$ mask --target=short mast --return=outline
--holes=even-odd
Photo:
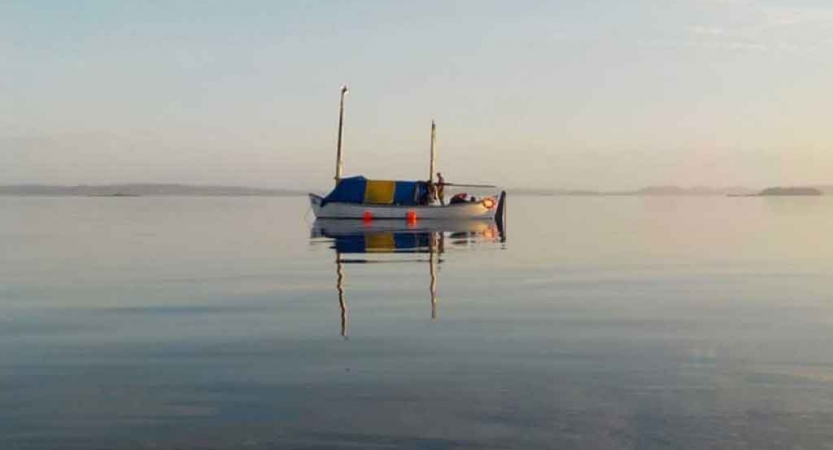
[[[436,137],[436,128],[435,123],[432,119],[431,128],[430,156],[430,164],[429,183],[433,184],[435,171],[435,153],[436,143],[435,145]]]
[[[340,100],[338,132],[337,145],[337,152],[336,171],[334,179],[337,186],[342,177],[343,165],[342,149],[343,127],[344,105],[344,100],[345,96],[348,92],[348,87],[344,84],[341,88]]]

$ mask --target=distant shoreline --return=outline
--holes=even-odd
[[[41,196],[64,197],[132,197],[165,196],[217,197],[286,196],[297,196],[304,195],[307,193],[299,190],[281,189],[256,188],[237,186],[208,186],[176,184],[129,184],[107,185],[77,185],[73,186],[59,185],[31,185],[12,185],[0,186],[0,196]]]
[[[34,184],[0,185],[0,196],[35,197],[158,197],[286,197],[304,196],[315,190],[257,188],[240,186],[171,184],[137,183],[133,184],[89,185],[50,185]],[[685,188],[674,186],[654,186],[633,190],[611,191],[572,189],[542,189],[506,188],[508,195],[532,196],[607,197],[751,197],[774,196],[814,196],[833,195],[833,185],[801,187],[772,187],[761,190],[739,187],[719,188],[703,187]]]
[[[246,194],[224,193],[212,194],[184,193],[146,194],[142,195],[136,194],[78,194],[46,193],[14,193],[0,192],[0,197],[22,197],[63,198],[125,198],[172,197],[170,198],[181,197],[208,198],[213,197],[302,197],[307,196],[307,193],[284,193],[262,194]]]

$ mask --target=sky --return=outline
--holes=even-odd
[[[128,182],[169,182],[311,189],[331,186],[334,171],[340,85],[351,87],[345,103],[345,173],[384,179],[427,179],[431,120],[438,122],[438,167],[448,181],[532,188],[630,189],[649,185],[770,186],[833,182],[833,3],[828,1],[680,0],[419,1],[37,1],[0,1],[0,183],[98,184]]]

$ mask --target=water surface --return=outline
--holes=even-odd
[[[402,237],[377,234],[347,241],[315,232],[304,198],[2,198],[0,207],[0,449],[235,448],[428,448],[744,449],[833,448],[833,239],[833,201],[829,198],[613,197],[510,197],[505,241],[488,229],[423,234],[406,244]]]

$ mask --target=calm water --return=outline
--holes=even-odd
[[[241,448],[421,448],[746,449],[833,449],[833,198],[511,198],[505,243],[488,228],[438,235],[372,235],[353,240],[311,237],[312,221],[304,198],[0,198],[0,449]],[[413,252],[384,253],[395,244]],[[371,253],[338,253],[362,248]]]

